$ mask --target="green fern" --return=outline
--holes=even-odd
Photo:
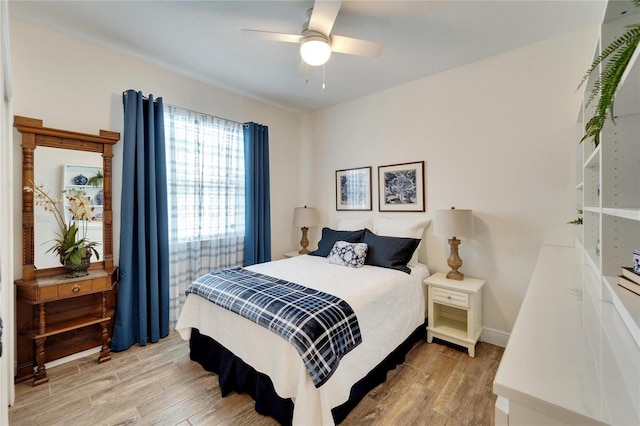
[[[586,103],[587,107],[597,98],[597,104],[594,115],[585,125],[585,133],[580,143],[587,139],[592,139],[596,147],[600,144],[600,135],[606,121],[608,114],[615,125],[614,106],[615,95],[625,71],[634,53],[640,42],[640,23],[625,26],[628,30],[606,47],[594,61],[578,85],[578,89],[582,86],[591,74],[602,63],[606,60],[603,71],[595,82]],[[640,0],[631,0],[635,6],[640,7]]]

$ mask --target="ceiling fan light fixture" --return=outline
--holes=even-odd
[[[331,55],[331,48],[327,39],[320,35],[306,36],[301,44],[300,53],[303,61],[312,66],[317,66],[322,65],[327,62]]]

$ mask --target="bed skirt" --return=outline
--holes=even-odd
[[[272,417],[283,425],[291,425],[293,413],[293,401],[289,398],[282,398],[276,394],[273,384],[268,376],[257,371],[213,339],[205,335],[200,334],[198,330],[194,328],[191,333],[190,346],[190,359],[202,365],[205,370],[218,374],[221,391],[223,397],[234,391],[248,394],[255,400],[255,409],[258,413]],[[352,386],[349,399],[345,403],[331,409],[335,424],[342,422],[353,408],[364,398],[368,392],[386,380],[387,373],[405,360],[405,356],[417,341],[426,339],[426,323],[417,328],[412,334],[379,364],[363,378]]]

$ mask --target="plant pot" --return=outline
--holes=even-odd
[[[90,265],[90,259],[91,255],[90,253],[83,258],[80,264],[76,264],[72,263],[68,260],[65,260],[64,266],[67,271],[66,277],[73,278],[85,276],[89,274],[88,269]]]

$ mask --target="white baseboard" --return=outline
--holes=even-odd
[[[505,332],[485,327],[484,326],[482,333],[481,340],[488,343],[498,346],[502,347],[506,347],[510,334]]]
[[[80,358],[94,354],[99,353],[101,349],[101,345],[96,347],[83,351],[55,360],[45,363],[45,368],[50,368],[70,362]]]

